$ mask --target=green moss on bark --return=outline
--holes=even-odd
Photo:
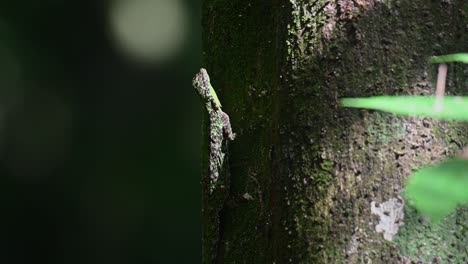
[[[400,231],[395,242],[401,250],[401,254],[414,261],[420,261],[423,263],[431,263],[437,255],[443,263],[466,263],[468,260],[468,225],[466,221],[468,218],[468,212],[467,208],[461,208],[451,215],[438,223],[432,223],[429,219],[425,219],[412,208],[407,208],[405,214],[405,225]]]

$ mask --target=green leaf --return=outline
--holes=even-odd
[[[468,64],[468,53],[455,53],[457,54],[452,54],[440,56],[435,56],[431,58],[431,62],[434,63],[440,63],[455,62],[459,62],[463,63]]]
[[[375,96],[377,97],[359,98],[345,98],[341,99],[341,104],[346,107],[363,108],[378,110],[404,115],[433,117],[433,118],[457,120],[463,120],[468,121],[468,97],[452,96],[445,96],[441,98],[437,98],[434,96]],[[436,108],[436,101],[440,103],[441,108]]]
[[[463,205],[468,203],[468,160],[455,159],[445,162],[433,167],[428,167],[420,170],[409,177],[405,189],[405,197],[411,205],[418,209],[424,215],[429,216],[433,221],[438,221],[456,209],[457,206]]]

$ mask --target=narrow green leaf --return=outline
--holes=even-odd
[[[435,56],[431,58],[431,62],[434,63],[440,63],[455,62],[459,62],[463,63],[468,64],[468,53],[456,53],[454,54],[445,55],[439,56]]]
[[[434,96],[375,96],[377,97],[359,98],[345,98],[341,99],[341,104],[346,107],[363,108],[378,110],[404,115],[415,116],[423,116],[437,118],[441,119],[460,120],[468,121],[468,97],[452,96],[445,96],[441,98],[437,98]],[[440,103],[440,107],[436,109],[436,102]]]
[[[438,221],[456,209],[457,206],[463,205],[468,203],[468,160],[463,160],[457,159],[445,162],[433,167],[429,167],[421,169],[409,177],[405,189],[405,197],[411,205],[418,209],[422,214],[428,216],[434,221]]]

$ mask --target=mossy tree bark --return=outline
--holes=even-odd
[[[416,168],[437,162],[454,155],[467,143],[466,124],[419,118],[405,118],[379,112],[339,108],[338,98],[377,95],[415,95],[434,94],[437,67],[428,63],[429,56],[467,51],[468,2],[461,0],[350,0],[232,1],[205,0],[203,8],[204,47],[205,65],[238,137],[230,146],[230,168],[231,174],[229,195],[219,216],[219,233],[204,236],[204,262],[234,263],[408,263],[412,261],[454,263],[468,262],[468,243],[466,238],[468,210],[462,208],[439,224],[430,223],[402,201],[401,194],[406,177]],[[468,73],[464,65],[449,65],[448,92],[452,94],[467,94]],[[204,222],[205,226],[218,225],[214,222]]]

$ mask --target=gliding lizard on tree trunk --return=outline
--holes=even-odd
[[[210,79],[206,70],[202,68],[193,80],[193,85],[202,99],[209,116],[209,142],[210,146],[209,155],[209,170],[210,192],[212,192],[216,187],[225,159],[226,152],[223,148],[224,139],[234,140],[236,135],[232,130],[229,117],[226,113],[221,110],[221,104],[210,82]]]
[[[222,251],[219,245],[221,243],[223,234],[222,220],[224,215],[225,202],[229,194],[229,185],[230,177],[228,157],[228,140],[234,140],[236,135],[232,132],[229,116],[221,110],[221,104],[212,86],[206,70],[202,68],[193,80],[193,85],[201,98],[208,115],[204,119],[203,127],[204,131],[203,166],[202,165],[203,199],[202,211],[203,221],[203,263],[217,263],[222,262]],[[210,124],[205,124],[207,119]]]

